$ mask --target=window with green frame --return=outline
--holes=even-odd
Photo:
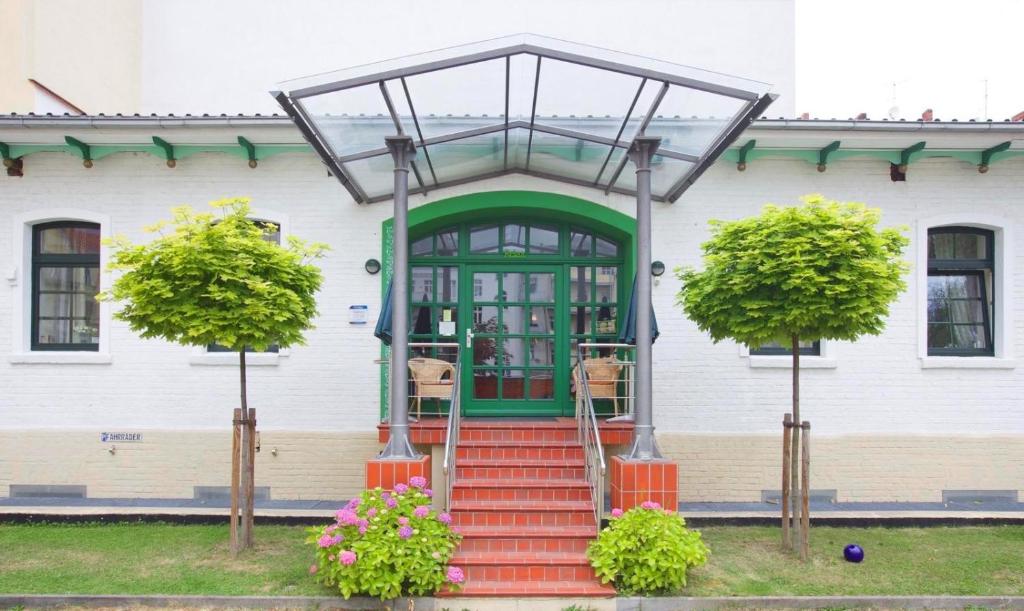
[[[415,343],[455,342],[459,340],[455,335],[458,318],[459,282],[459,267],[451,265],[418,265],[411,266],[410,281],[410,340]],[[414,354],[454,361],[455,350],[451,349],[432,350],[420,347],[411,349]]]

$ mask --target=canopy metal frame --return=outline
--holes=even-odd
[[[675,202],[777,96],[756,92],[635,65],[560,50],[525,42],[448,58],[385,70],[272,94],[321,158],[328,170],[349,192],[358,204],[392,200],[394,194],[370,195],[345,167],[345,163],[391,155],[385,146],[343,155],[333,155],[328,141],[302,101],[322,95],[377,83],[397,136],[407,135],[394,104],[388,83],[400,83],[416,132],[413,138],[429,171],[425,177],[415,161],[410,166],[418,184],[408,189],[409,194],[424,194],[432,190],[509,174],[522,174],[599,189],[611,193],[636,196],[637,190],[616,185],[628,161],[628,149],[636,139],[644,136],[671,85],[742,101],[740,108],[730,117],[723,130],[702,155],[692,155],[662,147],[656,154],[692,164],[666,192],[651,194],[651,200]],[[542,68],[546,59],[559,61],[640,78],[640,82],[614,139],[573,129],[543,124],[537,121],[537,100]],[[504,113],[499,122],[466,130],[425,138],[407,78],[453,68],[504,58]],[[592,181],[533,169],[530,165],[534,135],[538,132],[609,146],[608,153]],[[454,180],[440,180],[429,154],[430,146],[484,135],[504,133],[504,147],[501,169]],[[511,59],[518,55],[536,56],[529,120],[509,120]],[[651,83],[660,83],[660,87],[634,133],[622,139],[643,91]],[[509,132],[514,129],[528,130],[524,167],[511,167],[509,161]],[[602,180],[616,151],[622,155],[606,181]]]

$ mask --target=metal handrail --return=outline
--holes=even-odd
[[[450,509],[455,475],[456,451],[459,437],[461,422],[461,412],[460,391],[462,371],[462,355],[461,346],[456,342],[456,355],[455,372],[453,376],[453,388],[449,408],[449,413],[443,465],[443,471],[446,481],[445,509]]]
[[[585,460],[584,472],[591,489],[596,526],[599,531],[604,508],[604,480],[606,473],[606,466],[604,454],[590,390],[586,368],[584,364],[584,348],[594,344],[579,344],[577,358],[577,375],[580,385],[576,392],[578,436],[583,447]]]

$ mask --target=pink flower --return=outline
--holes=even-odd
[[[367,527],[365,526],[360,526],[358,530],[359,534],[364,535],[365,535],[367,531]]]
[[[403,516],[398,518],[398,523],[403,526],[405,526],[409,524],[409,518]]]
[[[427,485],[427,479],[421,476],[414,476],[410,479],[409,483],[414,487],[422,489]]]
[[[386,491],[381,493],[381,499],[386,501],[387,499],[391,497],[391,496],[390,492],[386,492]]]
[[[367,509],[366,514],[369,518],[374,518],[377,514],[377,509],[374,507],[369,507],[371,508]]]
[[[414,530],[409,526],[401,526],[398,530],[398,534],[400,538],[404,539],[408,539],[412,537]]]
[[[613,508],[611,512],[611,516],[614,518],[617,518],[622,516],[624,512],[621,508]]]
[[[390,497],[386,499],[386,504],[388,508],[393,508],[397,507],[398,503],[394,498]]]
[[[395,485],[394,490],[397,494],[403,494],[408,491],[408,486],[405,484],[400,483]]]
[[[336,514],[337,522],[342,525],[355,525],[359,519],[357,515],[353,510],[347,509],[341,509]]]
[[[357,520],[356,524],[361,528],[367,527],[369,525],[369,521],[367,519],[361,518]]]
[[[344,537],[340,534],[336,535],[332,538],[332,545],[336,545],[344,541]]]
[[[654,509],[661,509],[661,504],[653,501],[646,501],[641,504],[641,508],[649,510]]]
[[[334,542],[333,537],[329,535],[325,534],[318,539],[317,543],[320,548],[326,548],[331,546]]]
[[[437,516],[438,521],[444,524],[451,524],[452,520],[451,515],[447,513],[443,512]]]
[[[460,584],[465,581],[465,577],[464,573],[461,568],[456,567],[452,566],[448,568],[447,575],[447,580],[451,583],[456,584]]]
[[[309,573],[312,574],[316,574],[318,570],[318,567],[314,564],[309,567]]]
[[[430,511],[429,507],[425,505],[419,505],[414,510],[414,516],[418,518],[424,518],[428,516]]]
[[[344,565],[348,566],[353,564],[357,561],[357,556],[355,552],[350,550],[343,550],[339,555],[339,561]]]
[[[428,497],[428,498],[432,498],[433,497],[433,493],[432,489],[428,488],[424,488],[423,491],[424,495]]]

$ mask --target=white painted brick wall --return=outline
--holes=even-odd
[[[187,202],[200,207],[210,200],[235,195],[251,196],[256,206],[287,212],[292,234],[329,243],[334,250],[321,262],[326,276],[317,329],[308,334],[309,346],[295,348],[275,366],[253,368],[249,376],[251,405],[258,409],[263,430],[364,431],[373,429],[378,415],[378,341],[371,336],[380,293],[380,277],[364,273],[363,261],[380,256],[380,223],[390,215],[390,204],[356,205],[311,154],[287,154],[266,159],[253,171],[234,157],[206,153],[182,160],[173,171],[146,154],[119,154],[104,158],[88,171],[72,156],[55,153],[29,156],[24,178],[0,178],[0,268],[6,272],[20,263],[11,259],[13,218],[38,208],[79,208],[110,215],[113,231],[143,240],[141,227],[166,216],[169,207]],[[906,184],[890,182],[887,164],[869,160],[845,159],[819,174],[811,164],[792,160],[757,160],[742,174],[725,162],[714,167],[677,204],[654,204],[654,256],[669,267],[697,263],[709,218],[735,218],[756,213],[764,202],[789,203],[809,191],[883,207],[885,223],[913,225],[921,217],[980,210],[1011,220],[1014,230],[1015,274],[1012,301],[1015,315],[1014,354],[1024,357],[1024,158],[998,162],[983,176],[969,164],[943,158],[912,164]],[[878,432],[916,434],[1024,434],[1023,377],[1019,370],[921,370],[917,354],[916,284],[894,306],[885,334],[835,346],[837,368],[806,370],[803,376],[803,412],[819,436]],[[110,365],[15,364],[0,359],[0,429],[224,429],[238,397],[236,368],[190,365],[192,349],[137,339],[122,323],[112,325]],[[713,344],[673,305],[677,282],[669,271],[653,290],[662,336],[655,347],[655,419],[660,430],[699,433],[774,433],[789,401],[789,370],[750,368],[733,343]],[[513,175],[412,198],[414,205],[476,190],[523,189],[554,191],[589,199],[633,215],[633,199],[533,178]],[[23,288],[18,286],[0,289],[0,351],[12,352],[12,300]],[[356,303],[370,305],[370,325],[348,325],[348,306]],[[914,243],[906,258],[915,260]]]

